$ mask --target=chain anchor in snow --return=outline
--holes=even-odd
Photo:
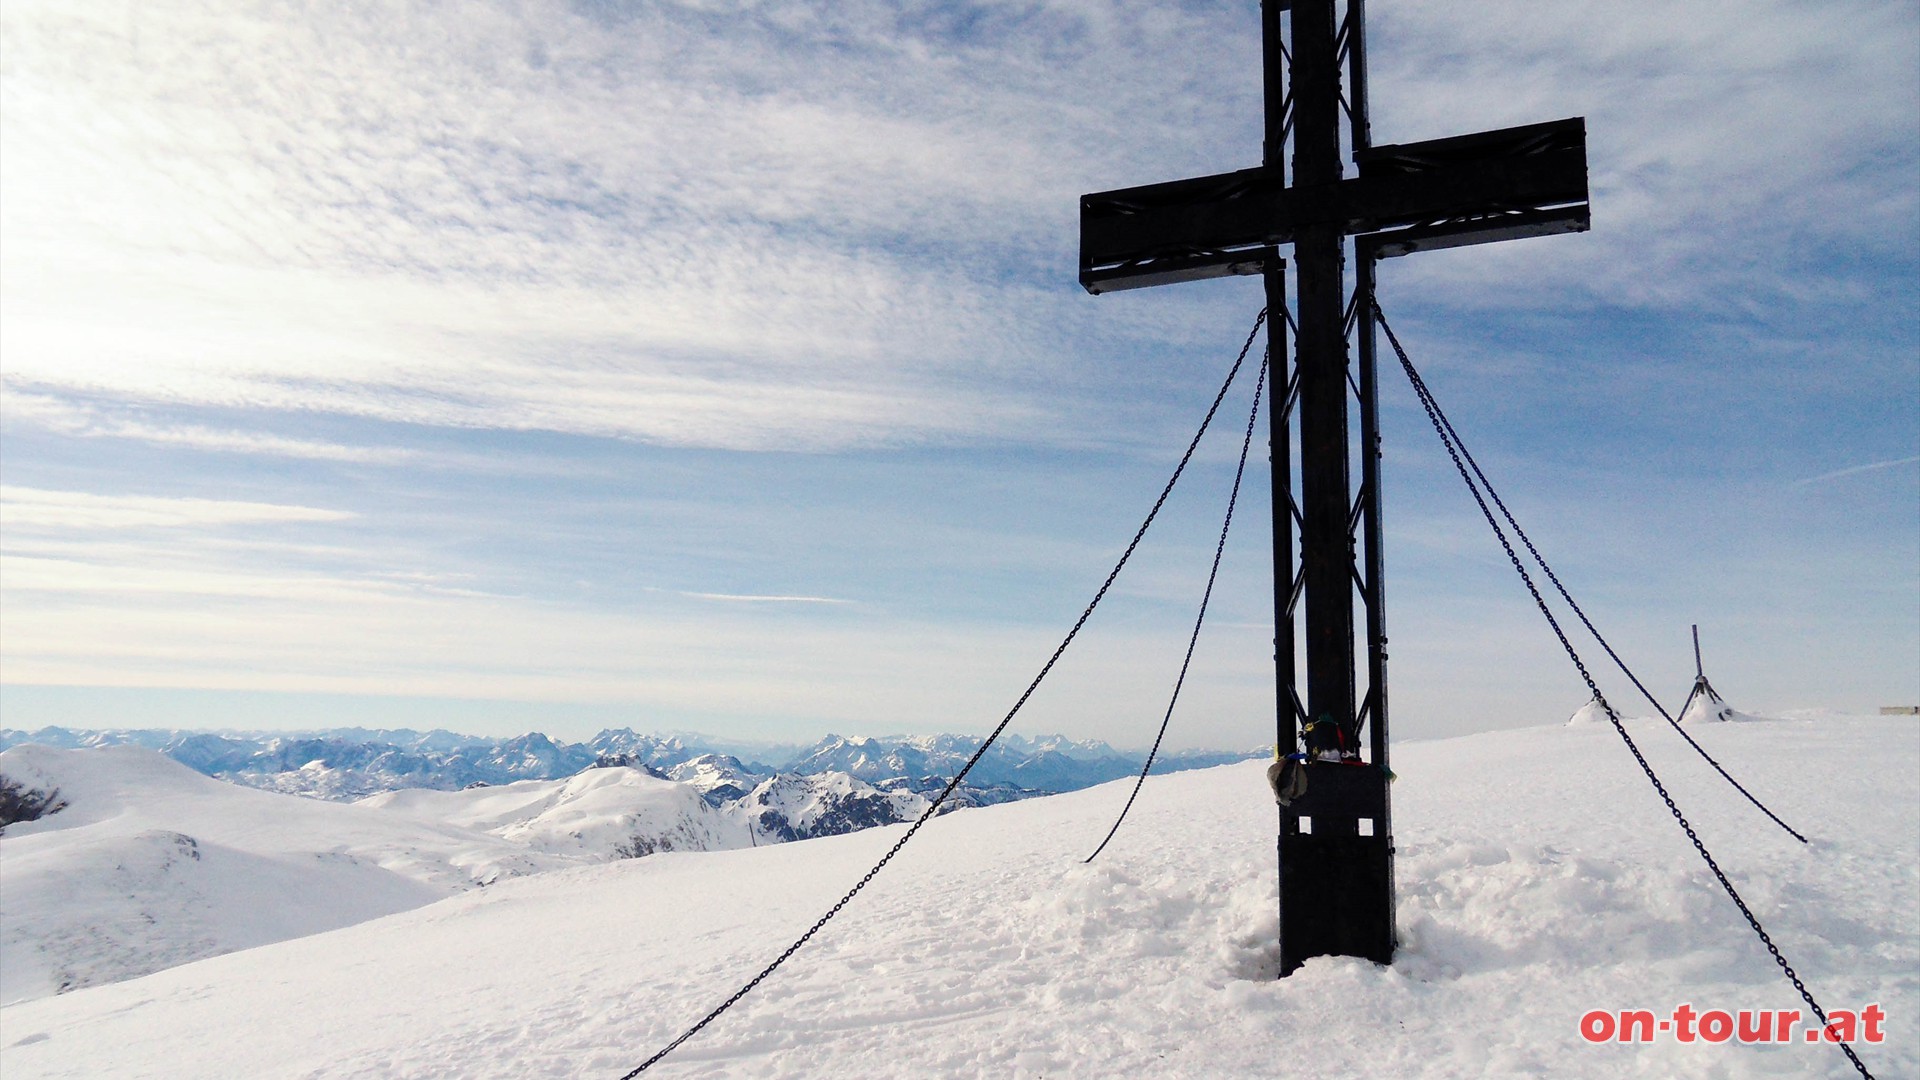
[[[1517,534],[1523,535],[1475,462],[1470,473],[1467,463],[1472,460],[1451,424],[1447,422],[1434,396],[1421,377],[1373,298],[1369,296],[1366,301],[1373,308],[1373,316],[1387,335],[1405,373],[1452,462],[1526,588],[1592,695],[1648,780],[1692,845],[1796,991],[1825,1028],[1829,1026],[1827,1015],[1709,851],[1628,732],[1618,712],[1606,698],[1562,627],[1488,504],[1489,496],[1497,503]],[[1849,1043],[1836,1037],[1834,1041],[1857,1071],[1868,1080],[1873,1080],[1873,1075]],[[1526,541],[1527,548],[1545,570],[1547,566],[1530,541]],[[1579,615],[1598,640],[1604,642],[1582,611]],[[1562,597],[1579,612],[1564,587],[1560,586]],[[1625,670],[1624,665],[1608,646],[1607,651]],[[1758,801],[1749,794],[1748,798],[1758,805]],[[1806,838],[1793,834],[1804,842]]]

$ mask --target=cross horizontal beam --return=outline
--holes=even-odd
[[[1374,251],[1386,256],[1529,236],[1586,230],[1590,224],[1584,118],[1574,118],[1425,142],[1373,147],[1355,154],[1358,175],[1327,184],[1286,187],[1278,170],[1266,167],[1087,195],[1081,201],[1081,283],[1091,294],[1262,271],[1265,248],[1292,242],[1301,227],[1335,225],[1345,234],[1370,234]]]

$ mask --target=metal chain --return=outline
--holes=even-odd
[[[620,1078],[633,1080],[693,1036],[747,995],[805,945],[867,885],[937,812],[1017,715],[1080,632],[1136,550],[1186,468],[1235,379],[1268,315],[1263,307],[1233,365],[1170,478],[1107,577],[1059,645],[1010,710],[921,815],[868,872],[823,915],[774,960],[710,1012],[657,1052]]]
[[[1435,400],[1432,411],[1462,455],[1509,526],[1576,616],[1615,664],[1669,725],[1709,764],[1730,784],[1765,815],[1803,844],[1808,843],[1807,838],[1785,822],[1734,778],[1666,710],[1602,635],[1547,562],[1487,479],[1476,460],[1460,439],[1450,420]],[[1375,306],[1376,316],[1396,351],[1405,356],[1400,343]],[[1679,715],[1686,714],[1684,705]]]
[[[1269,360],[1263,359],[1257,378],[1248,422],[1223,523],[1212,559],[1209,575],[1184,658],[1161,725],[1141,771],[1125,804],[1109,832],[1094,851],[1082,862],[1089,865],[1113,839],[1135,801],[1155,761],[1188,673],[1202,625],[1206,616],[1233,518],[1269,369]]]
[[[1456,448],[1457,434],[1441,421],[1436,400],[1375,304],[1375,318],[1386,331],[1402,367],[1455,466],[1520,577],[1593,696],[1692,845],[1804,1001],[1832,1036],[1825,1012],[1713,858],[1625,728],[1617,711],[1607,700],[1550,609],[1461,459],[1465,447]],[[1834,1040],[1862,1077],[1873,1080],[1873,1076],[1850,1045],[1835,1036]]]

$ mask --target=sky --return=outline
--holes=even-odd
[[[1197,425],[1262,304],[1258,281],[1238,278],[1091,298],[1075,282],[1080,194],[1256,165],[1261,125],[1257,4],[1243,2],[246,4],[9,2],[0,12],[0,707],[6,727],[407,727],[580,738],[609,725],[802,743],[826,733],[986,732],[1005,714],[1106,575]],[[1576,115],[1588,118],[1593,231],[1395,259],[1380,268],[1380,302],[1467,442],[1590,615],[1671,709],[1692,684],[1691,624],[1699,624],[1709,677],[1737,708],[1866,710],[1920,702],[1920,15],[1902,2],[1381,2],[1368,6],[1374,141],[1402,142]],[[1419,738],[1561,720],[1588,696],[1460,486],[1403,379],[1383,370],[1384,508],[1394,733]],[[1244,377],[1134,562],[1015,728],[1146,746],[1164,710],[1207,573],[1252,396]],[[1272,741],[1270,505],[1258,446],[1169,746],[1244,747]],[[1622,679],[1602,676],[1609,695],[1639,713]]]

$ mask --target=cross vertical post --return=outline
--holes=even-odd
[[[1350,501],[1344,235],[1340,222],[1304,222],[1294,237],[1298,324],[1296,366],[1298,385],[1301,514],[1300,547],[1306,611],[1307,745],[1309,753],[1339,751],[1341,730],[1354,715],[1352,547],[1348,521]],[[1333,0],[1294,0],[1291,12],[1292,44],[1290,71],[1294,147],[1292,185],[1299,190],[1336,184],[1343,176],[1339,134],[1340,89]]]
[[[1355,504],[1350,471],[1348,305],[1345,284],[1346,222],[1327,219],[1302,222],[1294,235],[1298,330],[1295,362],[1300,418],[1300,557],[1305,609],[1307,686],[1302,772],[1306,788],[1280,808],[1278,838],[1281,974],[1288,974],[1313,955],[1336,952],[1390,963],[1394,949],[1391,833],[1384,771],[1355,765],[1360,712],[1356,703],[1354,592],[1356,515],[1376,521],[1377,488],[1363,483]],[[1293,144],[1292,190],[1333,190],[1344,178],[1340,114],[1345,103],[1358,130],[1365,121],[1342,96],[1342,61],[1356,46],[1349,21],[1337,24],[1335,0],[1264,0],[1263,7],[1290,8],[1289,82]],[[1385,714],[1371,698],[1371,730],[1384,743]],[[1368,607],[1370,630],[1382,615],[1376,602]],[[1269,34],[1281,28],[1275,19],[1266,21]],[[1365,591],[1376,583],[1361,579]]]
[[[1590,222],[1583,118],[1400,145],[1373,146],[1367,108],[1364,0],[1261,0],[1265,126],[1262,164],[1256,168],[1082,196],[1080,282],[1091,294],[1236,275],[1264,275],[1273,391],[1269,432],[1272,469],[1277,749],[1303,784],[1277,787],[1281,976],[1318,955],[1350,955],[1391,963],[1394,947],[1381,490],[1373,297],[1376,262],[1421,251],[1586,230]],[[1288,307],[1286,267],[1276,249],[1293,246],[1295,303]],[[1364,633],[1365,692],[1356,685],[1356,633]],[[1354,236],[1355,290],[1346,292],[1346,241]],[[1349,428],[1348,391],[1359,406],[1359,446]],[[1341,113],[1346,112],[1353,176],[1341,151]],[[1304,695],[1295,650],[1305,645]],[[1287,352],[1290,312],[1295,329],[1291,362]],[[1364,612],[1364,626],[1355,625],[1356,596]]]
[[[1264,273],[1269,338],[1270,390],[1269,403],[1269,456],[1272,481],[1272,555],[1275,622],[1274,649],[1277,694],[1275,698],[1276,746],[1292,747],[1297,744],[1299,710],[1292,690],[1296,682],[1296,634],[1292,614],[1295,597],[1294,525],[1296,513],[1290,491],[1292,468],[1290,421],[1294,387],[1288,350],[1286,310],[1288,302],[1284,264],[1275,256]]]
[[[1270,379],[1269,414],[1273,580],[1275,620],[1274,651],[1277,693],[1275,698],[1276,746],[1294,747],[1298,737],[1298,714],[1290,689],[1296,684],[1296,637],[1293,617],[1295,572],[1293,539],[1296,508],[1292,498],[1291,410],[1296,389],[1287,338],[1289,301],[1287,297],[1285,263],[1275,254],[1264,261]],[[1287,62],[1279,4],[1261,3],[1264,106],[1263,167],[1269,174],[1284,175],[1290,104],[1287,95]]]

